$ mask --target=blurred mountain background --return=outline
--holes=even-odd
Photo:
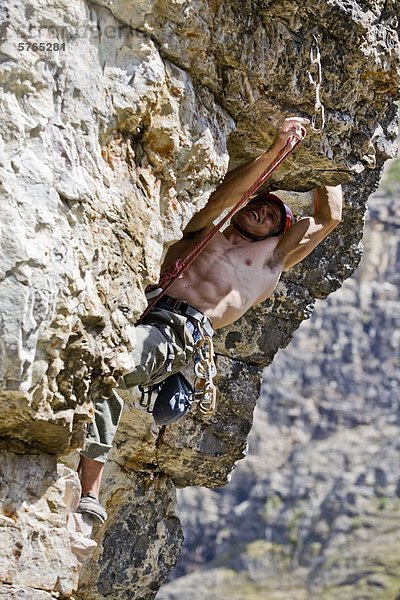
[[[370,198],[366,221],[363,259],[353,276],[336,292],[317,304],[311,319],[301,325],[290,345],[279,352],[272,365],[266,369],[261,395],[255,414],[248,457],[237,465],[229,485],[222,489],[187,488],[179,492],[179,511],[186,538],[184,551],[170,581],[158,593],[157,600],[303,600],[395,600],[400,598],[400,368],[400,274],[400,159],[388,161],[380,187]]]

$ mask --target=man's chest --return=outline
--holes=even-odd
[[[194,270],[203,279],[218,281],[228,284],[233,289],[239,289],[243,287],[260,291],[270,286],[272,282],[279,279],[280,269],[270,267],[272,253],[256,251],[255,244],[246,245],[239,247],[231,247],[221,244],[215,243],[208,246],[193,264]]]

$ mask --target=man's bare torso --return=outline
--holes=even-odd
[[[222,233],[218,233],[194,262],[168,289],[168,295],[183,300],[196,307],[211,319],[215,330],[237,320],[252,306],[269,297],[275,288],[282,272],[282,265],[272,263],[273,252],[281,238],[277,237],[253,243],[246,240],[233,243]],[[183,240],[176,245],[176,251],[173,258],[186,256],[200,237],[205,235],[204,230],[201,235],[188,240]]]

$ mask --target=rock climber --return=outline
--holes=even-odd
[[[123,384],[127,387],[150,384],[154,380],[180,370],[192,358],[196,340],[202,335],[212,335],[214,331],[239,319],[249,308],[266,300],[273,292],[282,273],[305,258],[341,221],[342,195],[341,186],[331,187],[325,186],[314,189],[313,214],[300,218],[295,224],[291,209],[275,195],[267,192],[260,192],[235,214],[227,228],[216,235],[186,271],[168,288],[168,292],[149,313],[144,322],[136,327],[137,344],[133,352],[135,370],[123,377]],[[271,148],[253,160],[229,172],[221,184],[210,197],[208,203],[190,221],[181,240],[171,247],[166,256],[166,266],[187,255],[199,239],[203,238],[213,227],[213,221],[226,209],[234,205],[281,152],[285,146],[291,148],[305,137],[308,118],[290,117],[284,120],[276,135]],[[110,451],[124,402],[114,391],[111,396],[97,399],[95,405],[95,420],[91,423],[78,468],[82,485],[82,496],[77,512],[87,513],[103,523],[108,516],[99,502],[99,488],[105,462]]]

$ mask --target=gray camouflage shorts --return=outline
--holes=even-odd
[[[166,309],[157,307],[151,310],[142,323],[135,328],[137,340],[136,346],[132,352],[132,357],[136,366],[134,370],[123,377],[120,386],[125,389],[140,385],[146,386],[150,384],[157,383],[188,366],[192,361],[196,342],[202,335],[199,324],[185,316]],[[96,399],[95,406],[95,415],[93,421],[89,424],[84,448],[80,454],[97,461],[105,462],[112,447],[113,441],[122,412],[124,403],[120,395],[114,390],[111,396]]]

